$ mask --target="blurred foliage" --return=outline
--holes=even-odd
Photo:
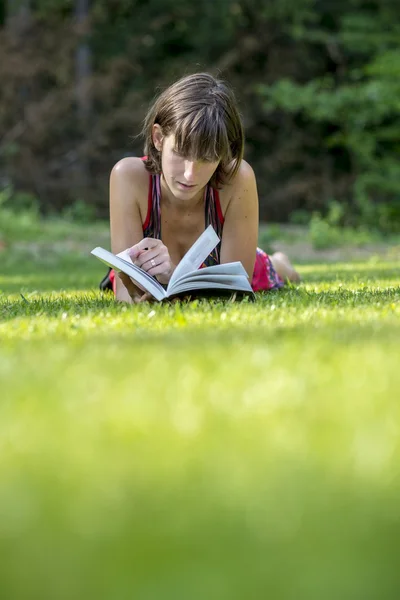
[[[0,192],[0,252],[7,248],[17,249],[20,243],[26,244],[34,243],[31,249],[40,254],[40,245],[43,244],[42,250],[48,250],[53,254],[58,252],[57,248],[65,243],[68,245],[62,251],[69,250],[83,242],[89,247],[101,243],[105,246],[109,246],[109,227],[107,222],[98,220],[94,223],[93,206],[79,200],[65,208],[61,213],[52,215],[45,218],[40,214],[39,201],[36,197],[22,192],[14,192],[10,189],[6,189]],[[90,229],[87,227],[90,222]],[[4,262],[4,255],[1,256]]]
[[[383,242],[382,235],[377,229],[368,228],[364,225],[352,226],[348,224],[348,215],[345,204],[341,204],[336,201],[330,201],[326,216],[323,218],[319,212],[314,212],[311,217],[309,224],[309,235],[311,243],[316,250],[321,250],[329,248],[338,247],[343,245],[350,246],[362,246],[377,242]]]
[[[319,142],[321,150],[329,153],[339,163],[347,158],[347,170],[353,177],[353,184],[345,195],[354,201],[359,223],[395,232],[400,231],[400,167],[399,163],[400,137],[400,25],[398,21],[399,8],[389,0],[365,3],[353,0],[343,12],[337,14],[335,31],[306,29],[297,31],[298,40],[325,44],[337,67],[302,83],[289,78],[282,78],[270,85],[260,84],[257,89],[264,99],[265,108],[270,114],[280,110],[319,133]]]
[[[330,223],[329,215],[325,218],[321,217],[320,213],[316,212],[312,215],[309,226],[309,235],[313,248],[317,250],[321,250],[343,246],[359,247],[382,241],[381,237],[378,232],[372,232],[364,226],[356,227],[343,227]]]
[[[205,69],[230,81],[239,99],[247,133],[246,157],[257,173],[262,220],[288,220],[292,213],[303,216],[318,211],[326,217],[332,198],[345,206],[353,227],[364,225],[396,233],[400,228],[400,167],[398,162],[400,131],[400,7],[391,0],[310,0],[257,2],[253,0],[198,0],[197,4],[184,0],[92,0],[86,18],[77,19],[78,0],[22,0],[18,3],[0,1],[0,53],[8,59],[0,62],[0,186],[26,191],[40,198],[41,212],[78,211],[81,219],[107,214],[107,177],[114,163],[125,155],[141,155],[141,141],[136,138],[148,105],[156,92],[184,74]],[[83,82],[78,74],[84,66],[88,74]]]

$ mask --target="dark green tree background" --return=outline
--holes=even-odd
[[[246,156],[258,176],[262,219],[286,221],[295,210],[325,210],[333,199],[344,204],[346,218],[391,230],[400,230],[400,4],[394,0],[236,0],[59,0],[1,0],[0,5],[0,186],[27,191],[38,197],[43,212],[57,211],[79,200],[92,205],[99,216],[107,213],[108,176],[113,164],[124,155],[141,155],[141,140],[136,137],[149,102],[158,91],[182,75],[205,69],[230,81],[238,96],[247,132]]]

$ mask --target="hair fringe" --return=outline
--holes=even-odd
[[[223,81],[207,73],[196,73],[182,78],[163,91],[154,101],[145,118],[141,134],[144,139],[145,167],[152,174],[161,174],[161,154],[155,147],[153,141],[153,125],[159,124],[165,136],[175,134],[177,142],[177,150],[184,155],[199,160],[220,160],[219,164],[210,181],[213,187],[219,189],[236,175],[240,167],[244,151],[244,129],[233,90]]]

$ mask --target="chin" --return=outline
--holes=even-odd
[[[183,189],[179,184],[175,184],[173,187],[174,194],[178,197],[181,198],[190,199],[194,197],[198,192],[199,191],[199,187],[197,186],[193,189]]]

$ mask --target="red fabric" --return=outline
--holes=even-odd
[[[115,272],[112,268],[109,274],[110,281],[111,281],[114,294],[115,296],[116,292],[116,279]]]
[[[146,218],[142,228],[143,228],[144,231],[149,225],[151,216],[152,208],[152,177],[150,173],[149,175],[149,180],[148,201],[148,206]]]
[[[284,283],[275,270],[269,257],[261,248],[257,248],[255,264],[251,284],[254,292],[263,290],[265,291],[273,289],[278,289],[284,285]]]

